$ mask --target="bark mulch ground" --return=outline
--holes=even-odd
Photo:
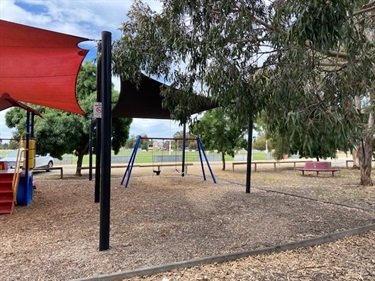
[[[263,248],[320,236],[373,223],[375,211],[375,188],[358,186],[359,174],[357,170],[343,169],[333,178],[328,174],[317,177],[313,175],[301,176],[299,172],[287,167],[274,171],[271,166],[262,168],[260,172],[252,174],[252,189],[250,194],[245,193],[245,169],[221,171],[221,165],[212,165],[218,183],[214,185],[209,177],[203,182],[199,164],[189,167],[188,176],[180,177],[173,167],[163,168],[160,176],[153,175],[152,170],[145,168],[134,168],[129,187],[120,186],[123,169],[113,169],[111,187],[111,217],[110,250],[99,252],[99,204],[94,203],[94,181],[87,181],[87,170],[81,178],[73,177],[74,169],[64,171],[64,179],[60,179],[58,172],[34,174],[36,188],[32,203],[26,207],[17,206],[13,215],[0,216],[0,280],[67,280],[88,277],[209,256]],[[375,232],[369,232],[324,245],[302,249],[241,259],[231,262],[207,265],[144,277],[135,277],[130,280],[360,280],[375,280]]]

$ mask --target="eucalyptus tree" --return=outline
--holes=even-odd
[[[185,138],[186,138],[190,139],[185,141],[185,146],[189,148],[190,149],[197,149],[197,142],[196,140],[197,134],[189,131],[185,133]],[[176,142],[171,144],[172,148],[176,149],[177,148],[182,150],[183,148],[183,141],[178,139],[182,139],[184,136],[183,131],[178,131],[173,134],[173,138],[177,139]]]
[[[247,23],[255,10],[261,18],[265,16],[263,1],[253,1],[252,7],[242,4],[249,1],[237,1],[238,5],[228,1],[163,1],[163,12],[157,13],[141,1],[135,1],[128,15],[130,21],[124,22],[122,27],[123,37],[114,44],[114,71],[128,79],[139,82],[141,70],[147,74],[160,77],[167,82],[171,82],[173,87],[167,87],[162,90],[166,96],[166,106],[172,103],[171,109],[176,119],[182,121],[189,118],[183,107],[176,104],[187,106],[197,101],[193,94],[197,92],[209,96],[220,105],[231,105],[231,109],[247,120],[249,116],[255,116],[262,106],[264,99],[260,91],[262,87],[261,79],[254,81],[254,75],[257,69],[256,60],[265,40],[264,29]],[[184,96],[173,94],[175,89],[188,93]]]
[[[205,112],[202,118],[198,121],[193,123],[190,127],[189,131],[193,134],[199,135],[206,150],[216,150],[221,154],[222,162],[222,170],[226,170],[225,159],[225,155],[235,156],[235,154],[239,149],[247,147],[247,142],[245,138],[247,127],[245,123],[245,127],[242,122],[236,122],[236,120],[232,118],[221,108],[216,108]]]
[[[137,140],[137,136],[133,135],[131,135],[127,140],[125,146],[125,148],[129,149],[133,149],[135,146]]]
[[[331,1],[329,5],[324,5],[324,1],[295,1],[279,7],[274,18],[276,23],[281,23],[282,31],[273,39],[274,45],[283,44],[284,50],[282,56],[272,55],[267,59],[274,67],[267,69],[268,83],[266,90],[271,98],[266,110],[268,130],[276,132],[281,136],[288,136],[289,148],[292,153],[299,151],[301,156],[321,158],[334,157],[336,149],[349,150],[358,147],[361,172],[361,185],[372,185],[371,172],[371,165],[374,137],[373,97],[374,91],[374,50],[373,37],[369,36],[368,31],[374,29],[371,14],[375,8],[375,3],[368,1]]]
[[[264,105],[265,99],[262,93],[265,81],[261,75],[254,75],[258,69],[257,60],[267,36],[266,29],[255,22],[254,12],[261,19],[266,17],[265,7],[261,0],[255,1],[248,8],[248,1],[237,1],[235,5],[228,1],[174,1],[168,0],[163,2],[163,10],[159,13],[152,10],[140,1],[135,1],[128,15],[128,21],[124,23],[122,27],[123,37],[115,43],[113,48],[114,72],[129,80],[140,81],[141,72],[151,76],[157,76],[174,87],[163,87],[165,106],[171,111],[174,118],[184,124],[190,117],[190,108],[200,102],[196,97],[195,92],[210,98],[219,106],[222,106],[227,112],[244,124],[249,124],[252,128],[253,121]],[[176,96],[175,89],[186,94]]]
[[[373,23],[368,17],[374,9],[374,1],[334,0],[330,1],[320,0],[310,1],[306,0],[284,1],[241,0],[231,1],[201,0],[186,1],[180,0],[164,0],[161,12],[155,12],[140,1],[135,1],[128,16],[129,20],[122,25],[123,37],[114,44],[114,72],[139,82],[141,71],[149,75],[157,76],[171,83],[174,87],[167,87],[163,90],[166,97],[166,104],[173,104],[175,119],[188,119],[183,107],[194,102],[192,92],[198,91],[210,97],[230,114],[243,122],[253,121],[264,109],[270,119],[268,129],[280,134],[281,139],[289,138],[291,152],[298,149],[306,156],[329,157],[339,148],[351,148],[358,139],[365,153],[361,154],[361,184],[371,184],[371,159],[373,138],[371,132],[374,126],[371,107],[371,98],[374,55],[373,44],[366,33]],[[363,97],[367,104],[365,111],[355,106],[354,99]],[[186,92],[186,96],[173,95],[175,88]],[[364,126],[365,117],[370,117],[368,127]]]

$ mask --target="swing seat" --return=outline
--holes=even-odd
[[[153,171],[158,177],[160,175],[161,171],[162,170],[153,170]]]

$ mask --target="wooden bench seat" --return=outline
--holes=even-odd
[[[257,172],[257,165],[260,164],[269,164],[274,166],[274,170],[276,171],[277,167],[277,165],[284,164],[294,164],[294,169],[296,169],[296,164],[304,163],[307,161],[296,159],[298,160],[283,160],[277,161],[279,160],[273,161],[268,161],[270,160],[262,161],[258,161],[260,160],[255,161],[251,161],[251,163],[254,167],[254,172]],[[246,161],[243,161],[239,162],[232,162],[232,169],[233,173],[234,171],[235,166],[240,165],[247,165],[247,163]]]
[[[52,167],[48,168],[35,168],[32,170],[37,171],[45,171],[56,170],[60,170],[60,178],[63,179],[63,167]]]
[[[317,176],[319,176],[319,172],[331,172],[333,178],[335,172],[339,171],[339,169],[333,168],[331,166],[331,162],[323,161],[316,162],[314,161],[307,161],[309,162],[305,162],[305,164],[303,168],[298,168],[296,169],[302,172],[302,176],[304,176],[304,172],[307,171],[316,172],[317,174]]]

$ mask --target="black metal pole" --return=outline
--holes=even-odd
[[[93,146],[92,142],[93,134],[93,122],[91,114],[90,116],[89,134],[89,181],[92,181],[92,162],[93,155],[92,150]]]
[[[23,167],[25,170],[24,174],[25,178],[26,184],[25,192],[27,193],[30,187],[29,184],[29,170],[30,166],[29,163],[30,155],[29,151],[30,145],[30,113],[31,112],[27,111],[26,118],[26,140],[25,151],[26,151],[25,155],[25,159],[26,163],[25,162],[25,167]],[[26,195],[25,198],[27,198],[27,195],[25,194]]]
[[[183,126],[183,138],[182,147],[183,145],[182,150],[182,177],[184,177],[185,173],[185,155],[186,139],[186,123],[184,123]]]
[[[99,250],[101,251],[109,249],[110,223],[110,207],[111,159],[111,33],[103,30],[102,35],[102,72],[101,70],[102,78],[101,92],[102,98],[102,126],[101,145],[102,149],[101,154],[101,181],[100,204],[100,237]]]
[[[101,133],[102,135],[101,128],[101,119],[96,118],[96,138],[95,151],[96,155],[95,174],[95,203],[101,202],[100,201],[100,186],[101,178],[100,174],[101,160]],[[97,69],[97,102],[101,102],[101,75],[102,77],[101,71],[102,67],[101,65],[102,61],[101,56],[101,44],[99,41],[98,46],[98,52],[100,55],[98,56]]]
[[[246,182],[246,193],[250,193],[251,179],[251,170],[252,152],[252,143],[253,127],[253,123],[251,115],[249,118],[248,131],[248,140],[247,159],[247,163]]]
[[[33,138],[34,138],[34,134],[35,120],[35,115],[32,111],[31,116],[31,122],[30,131],[31,129],[30,133],[30,137]]]

